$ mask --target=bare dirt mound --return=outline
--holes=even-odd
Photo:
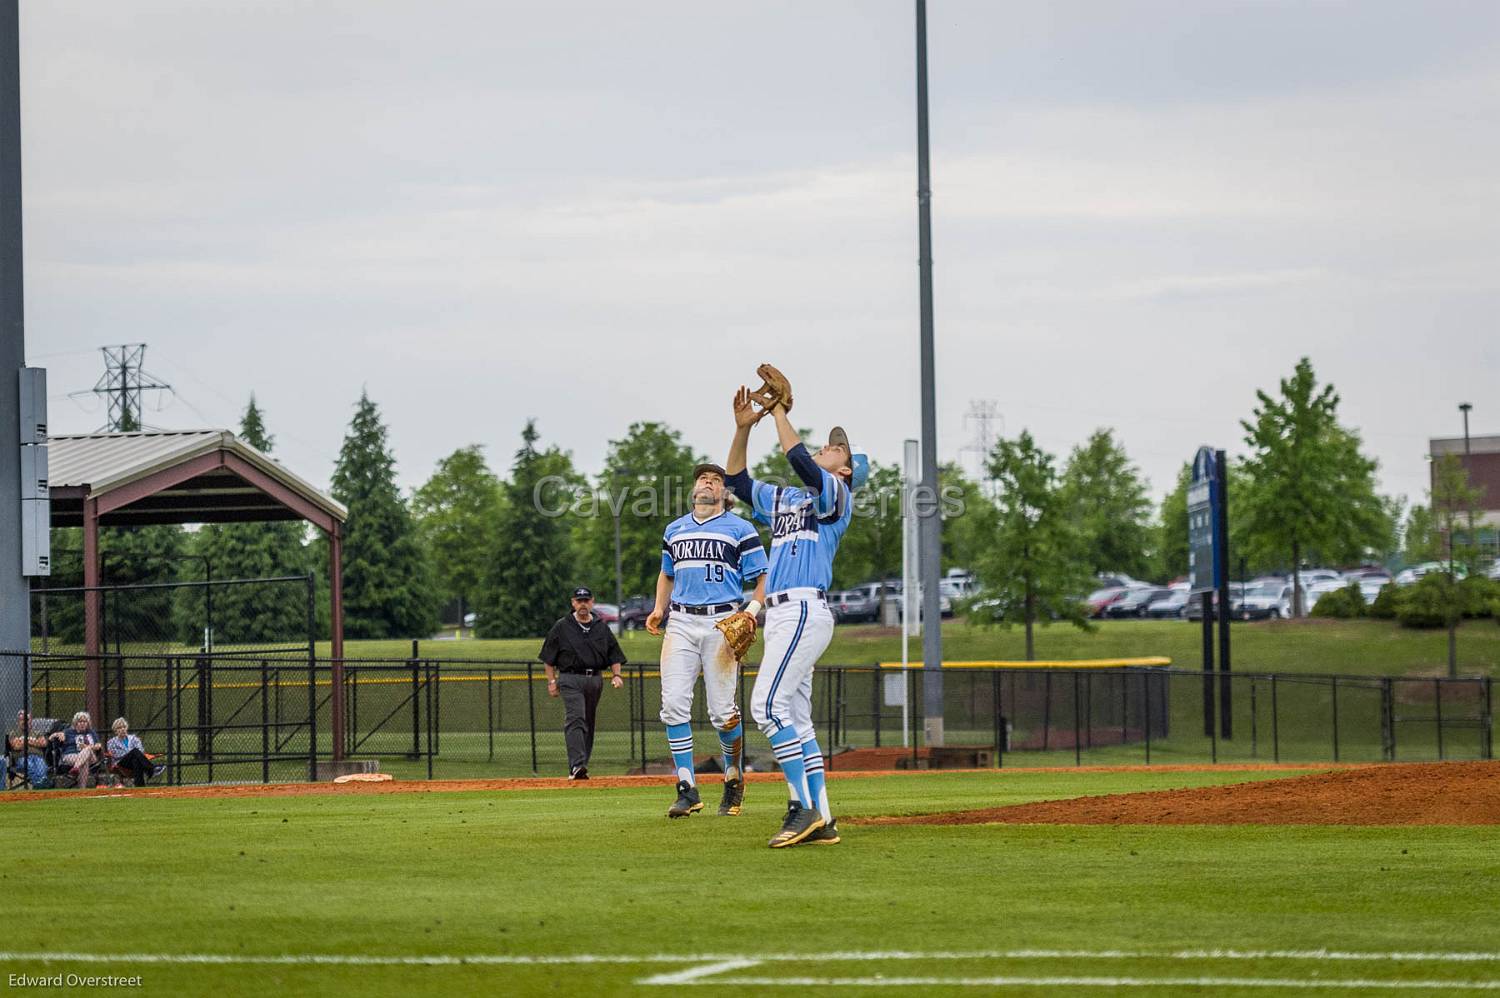
[[[925,815],[865,818],[857,824],[1112,824],[1485,825],[1500,824],[1500,762],[1377,765],[1305,776],[1200,788],[1085,797],[996,808]]]

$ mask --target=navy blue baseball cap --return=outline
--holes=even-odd
[[[572,599],[579,600],[591,600],[594,598],[590,589],[579,586],[572,593]]]

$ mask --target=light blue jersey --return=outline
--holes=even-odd
[[[821,479],[821,489],[792,486],[780,487],[751,479],[744,473],[730,477],[730,483],[739,497],[751,504],[756,519],[769,524],[772,532],[767,593],[773,594],[796,588],[812,588],[826,591],[831,585],[834,558],[839,544],[851,521],[852,503],[848,487],[834,475],[816,466],[800,444],[788,455],[799,475],[810,474],[814,468]]]
[[[677,603],[696,606],[741,602],[744,587],[767,571],[767,559],[758,534],[749,522],[729,512],[723,512],[709,520],[699,521],[690,513],[670,523],[665,530],[662,551],[662,572],[674,580],[672,598]]]

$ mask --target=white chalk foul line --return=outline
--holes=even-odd
[[[660,974],[637,981],[643,985],[675,985],[697,983],[699,979],[732,971],[746,969],[757,966],[763,961],[757,959],[746,958],[726,960],[689,968],[685,970]]]
[[[1299,989],[1403,990],[1435,991],[1459,990],[1500,991],[1500,981],[1409,981],[1370,979],[1317,979],[1206,977],[1178,977],[1158,978],[1086,976],[896,977],[764,977],[742,976],[682,980],[673,983],[704,985],[839,987],[1038,987],[1115,989],[1132,988],[1272,988],[1280,990]],[[648,978],[637,984],[657,983]]]

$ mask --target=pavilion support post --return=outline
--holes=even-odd
[[[97,499],[89,497],[84,500],[83,519],[83,564],[85,595],[85,692],[86,708],[96,726],[104,723],[100,713],[101,701],[101,662],[99,656],[102,643],[101,625],[102,603],[99,540],[99,512]]]
[[[329,566],[331,625],[330,641],[331,645],[331,701],[333,758],[341,761],[344,757],[345,734],[344,729],[344,669],[341,528],[341,524],[334,521],[329,532],[330,561]]]

